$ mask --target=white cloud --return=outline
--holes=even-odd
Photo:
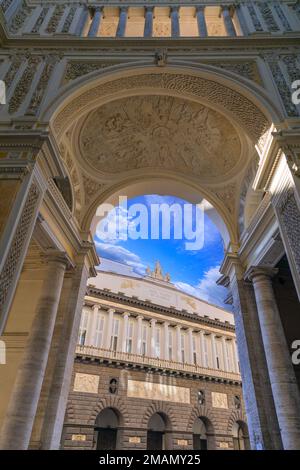
[[[137,274],[144,274],[145,272],[146,266],[138,255],[123,247],[113,244],[96,241],[95,240],[95,244],[99,255],[104,257],[127,265],[132,267]]]
[[[178,289],[182,290],[188,294],[195,296],[208,302],[214,304],[224,307],[224,300],[228,294],[227,289],[223,287],[216,284],[217,279],[220,277],[219,267],[217,266],[211,268],[205,272],[203,277],[199,282],[198,286],[193,286],[187,283],[182,282],[178,282],[175,284]]]

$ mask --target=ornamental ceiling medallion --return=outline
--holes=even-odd
[[[148,168],[174,170],[203,177],[210,176],[221,176],[227,174],[239,161],[241,150],[241,145],[237,132],[228,120],[219,113],[201,104],[169,96],[150,96],[146,95],[123,98],[106,104],[89,114],[83,125],[80,135],[80,148],[83,159],[93,168],[102,172],[115,173],[136,169]]]

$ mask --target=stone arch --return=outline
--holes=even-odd
[[[207,431],[211,434],[214,434],[215,427],[214,424],[214,419],[212,414],[211,409],[205,406],[196,406],[191,411],[187,426],[187,432],[192,433],[193,429],[193,426],[196,419],[199,418],[203,419],[205,423],[208,427]]]
[[[95,425],[94,424],[99,413],[106,408],[110,408],[114,410],[117,414],[119,418],[120,422],[120,426],[124,426],[128,425],[129,417],[127,409],[121,398],[113,396],[112,397],[104,398],[100,400],[100,401],[93,410],[88,420],[89,424]]]
[[[233,410],[228,420],[227,429],[228,433],[231,433],[234,425],[234,423],[238,422],[245,423],[246,425],[247,421],[246,416],[242,410]]]
[[[147,429],[149,420],[154,413],[160,413],[168,418],[168,419],[170,423],[171,430],[174,430],[177,426],[175,415],[173,411],[171,406],[167,405],[169,404],[162,402],[156,402],[150,405],[147,409],[143,416],[142,420],[141,425],[143,429]]]

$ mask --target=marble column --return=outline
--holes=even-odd
[[[111,340],[113,324],[113,319],[115,310],[111,308],[108,311],[108,320],[106,334],[105,343],[105,349],[110,349],[111,344]]]
[[[226,31],[228,35],[229,36],[234,37],[236,36],[236,32],[232,19],[229,7],[227,6],[222,6],[222,14]]]
[[[59,253],[55,252],[47,257],[47,270],[43,283],[42,290],[33,321],[22,361],[18,370],[14,386],[4,422],[1,432],[0,445],[0,449],[9,449],[24,450],[28,448],[41,391],[47,363],[56,317],[66,266],[67,260],[63,253]]]
[[[193,341],[193,332],[192,328],[189,328],[188,331],[188,352],[189,354],[188,359],[190,364],[194,364],[194,358]]]
[[[227,352],[227,348],[226,339],[223,335],[221,339],[222,343],[222,349],[223,361],[224,369],[225,371],[229,371],[228,357]]]
[[[207,29],[206,21],[205,16],[205,6],[197,6],[196,9],[196,15],[198,28],[199,36],[202,37],[207,37],[208,34]]]
[[[89,37],[97,37],[99,29],[102,16],[102,7],[96,7],[95,10],[94,14],[90,27],[88,34]]]
[[[276,274],[277,270],[267,267],[251,267],[246,274],[246,275],[253,283],[258,312],[261,331],[269,374],[280,431],[284,449],[289,450],[300,449],[300,395],[291,359],[272,286],[272,276]]]
[[[137,318],[137,329],[136,348],[136,354],[141,354],[142,343],[143,325],[143,321],[144,317],[141,315],[140,314]]]
[[[169,322],[164,322],[163,326],[164,336],[164,342],[163,355],[163,359],[169,360],[171,359],[169,356]]]
[[[180,35],[179,15],[179,7],[177,6],[172,6],[171,9],[171,36],[174,37],[179,37]]]
[[[200,333],[200,338],[201,356],[201,363],[202,367],[208,367],[207,361],[206,358],[204,341],[205,341],[204,335],[204,331],[201,330]]]
[[[216,339],[214,334],[211,334],[211,340],[212,352],[212,356],[213,368],[215,369],[219,368],[217,366],[217,356],[216,343]]]
[[[121,7],[120,10],[118,27],[117,28],[116,36],[119,37],[124,37],[125,35],[126,27],[128,12],[128,7]]]
[[[152,6],[146,6],[145,9],[145,20],[144,33],[144,37],[152,37],[153,31],[153,13],[154,7]]]
[[[150,345],[150,353],[152,357],[154,357],[156,356],[155,349],[155,333],[156,321],[155,319],[151,319],[150,322],[151,328]]]
[[[61,299],[51,347],[51,351],[48,362],[51,362],[51,354],[54,362],[53,368],[48,364],[50,378],[50,388],[48,394],[47,404],[44,408],[44,417],[40,440],[41,444],[40,449],[59,449],[64,419],[65,411],[69,394],[74,363],[75,349],[77,344],[78,332],[82,311],[82,307],[86,289],[87,280],[92,273],[88,265],[83,261],[78,261],[76,267],[66,274],[62,291]],[[43,389],[45,384],[44,379]]]
[[[180,325],[176,325],[175,329],[176,331],[176,359],[178,362],[182,362],[181,351],[181,329]]]
[[[123,321],[122,336],[121,352],[126,352],[126,346],[128,330],[128,321],[129,315],[126,311],[123,315]]]

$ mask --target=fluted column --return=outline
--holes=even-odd
[[[144,37],[152,37],[153,31],[153,13],[154,7],[152,6],[146,6],[145,9],[145,20],[144,33]]]
[[[208,366],[205,353],[205,349],[204,342],[205,340],[204,335],[204,331],[201,330],[200,333],[200,338],[201,356],[201,364],[203,367],[207,367]]]
[[[137,329],[136,348],[136,354],[141,354],[142,336],[143,332],[142,329],[143,325],[143,321],[144,317],[141,315],[140,314],[137,318]]]
[[[123,315],[123,322],[122,335],[122,339],[121,350],[122,352],[126,352],[126,345],[128,329],[128,321],[129,315],[126,311]]]
[[[193,332],[192,328],[189,328],[188,331],[188,340],[189,346],[188,350],[189,356],[188,358],[191,365],[192,364],[194,363],[193,354],[194,353],[193,348]]]
[[[223,359],[224,369],[225,371],[229,371],[228,357],[227,353],[227,349],[226,340],[224,336],[223,335],[221,339],[222,343],[222,349]]]
[[[113,324],[113,318],[115,310],[113,309],[109,309],[108,314],[108,323],[106,333],[105,343],[105,347],[106,349],[110,349],[111,340]]]
[[[217,366],[217,359],[216,342],[215,335],[213,334],[211,334],[211,338],[212,352],[212,356],[213,368],[215,369],[219,368]]]
[[[230,8],[227,6],[222,6],[222,14],[226,31],[228,35],[228,36],[235,37],[236,35],[236,31],[231,17]]]
[[[155,357],[155,333],[156,321],[155,319],[151,319],[150,322],[151,328],[150,345],[150,352],[152,357]]]
[[[163,336],[164,340],[163,345],[163,359],[170,360],[169,353],[169,322],[164,322],[163,325]]]
[[[128,13],[128,7],[121,7],[120,10],[118,27],[117,28],[116,36],[119,37],[124,37],[125,35],[126,26]]]
[[[67,261],[65,256],[61,253],[56,252],[47,257],[47,270],[45,278],[43,282],[42,291],[36,310],[22,361],[18,370],[6,416],[1,430],[0,445],[0,449],[9,449],[24,450],[28,448],[44,377],[51,343],[62,286]]]
[[[90,27],[88,34],[89,37],[96,37],[98,34],[100,24],[102,16],[102,7],[96,7],[95,10],[94,14]]]
[[[278,271],[267,267],[253,267],[248,271],[246,275],[253,283],[262,337],[273,396],[283,444],[285,450],[300,449],[300,397],[295,375],[291,359],[272,286],[272,277]]]
[[[206,21],[205,16],[205,6],[197,6],[196,9],[196,15],[198,28],[199,36],[202,37],[207,37],[208,34],[207,29]]]

